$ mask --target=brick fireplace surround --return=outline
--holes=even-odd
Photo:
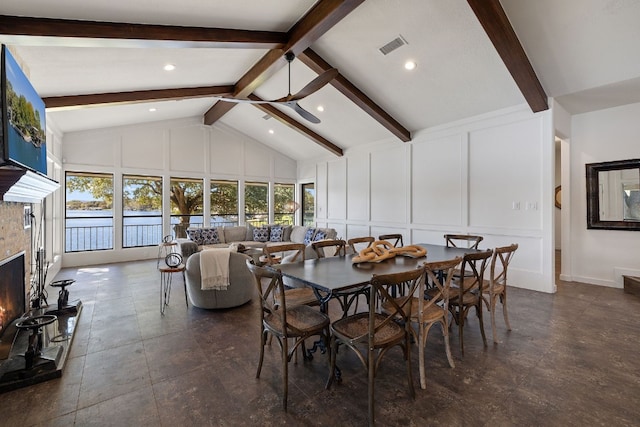
[[[25,204],[21,203],[8,202],[0,201],[0,261],[22,251],[25,250],[25,267],[26,273],[25,284],[27,284],[26,291],[28,294],[31,274],[31,267],[28,262],[31,260],[31,228],[24,229],[24,208]],[[29,302],[29,294],[25,300]]]

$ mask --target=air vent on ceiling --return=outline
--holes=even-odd
[[[272,116],[268,114],[265,114],[262,118],[265,120],[270,120],[268,119],[272,118]]]
[[[389,42],[379,49],[384,55],[386,55],[397,49],[402,46],[408,43],[405,38],[401,35],[398,36],[398,37]]]

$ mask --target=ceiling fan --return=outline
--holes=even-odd
[[[274,100],[258,100],[242,98],[232,98],[216,97],[221,101],[238,103],[269,104],[284,105],[292,109],[305,119],[315,124],[320,123],[320,119],[315,116],[311,113],[300,106],[297,101],[306,97],[319,90],[332,80],[338,75],[338,70],[334,68],[327,70],[306,85],[299,91],[295,94],[291,95],[291,62],[295,59],[295,55],[291,52],[286,52],[285,57],[288,63],[288,77],[289,86],[288,95]]]

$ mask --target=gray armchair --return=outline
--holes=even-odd
[[[196,307],[207,309],[218,309],[235,307],[246,303],[251,300],[256,290],[253,281],[253,277],[246,265],[246,260],[251,258],[245,254],[231,252],[229,262],[229,278],[230,284],[228,290],[201,290],[200,252],[196,252],[189,256],[186,263],[185,278],[187,294],[190,304]]]

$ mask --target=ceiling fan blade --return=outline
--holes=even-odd
[[[322,121],[318,118],[308,111],[303,108],[295,101],[290,101],[282,104],[287,106],[291,108],[295,111],[302,117],[312,123],[318,124]]]
[[[257,100],[242,98],[230,98],[218,97],[214,97],[214,99],[216,99],[220,101],[236,103],[260,104],[265,104],[272,103],[275,101],[261,100]]]
[[[288,96],[278,101],[295,101],[306,97],[312,94],[322,88],[332,80],[337,77],[339,73],[337,69],[331,68],[320,75],[310,82],[299,91],[296,94]]]

